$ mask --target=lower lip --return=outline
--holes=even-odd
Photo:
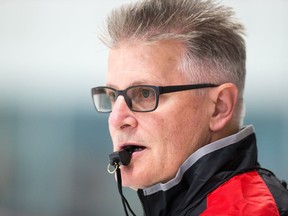
[[[133,152],[132,154],[132,158],[138,157],[139,155],[143,153],[146,149],[145,147],[143,150]]]

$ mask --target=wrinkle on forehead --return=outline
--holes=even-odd
[[[109,53],[108,67],[107,80],[107,85],[115,86],[117,81],[123,81],[121,76],[126,78],[131,77],[130,83],[127,83],[126,86],[130,85],[134,85],[134,83],[148,84],[153,85],[160,84],[165,85],[168,78],[172,76],[174,80],[176,76],[183,76],[183,74],[179,72],[180,59],[185,49],[181,43],[176,41],[159,41],[161,42],[149,43],[141,42],[132,44],[125,42],[121,43],[117,48],[111,49]],[[114,79],[117,77],[118,75],[118,79]],[[132,77],[135,75],[135,79]],[[180,82],[175,84],[181,84]]]

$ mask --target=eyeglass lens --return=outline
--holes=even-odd
[[[97,88],[94,92],[93,97],[95,105],[97,110],[101,112],[111,112],[114,104],[116,100],[119,95],[123,95],[126,102],[129,108],[134,111],[149,111],[155,109],[155,108],[157,101],[157,94],[154,88],[147,86],[134,86],[122,91],[118,91],[114,89],[110,88],[104,87]]]

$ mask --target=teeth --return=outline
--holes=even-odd
[[[134,151],[139,151],[143,150],[143,147],[138,147],[134,148]]]
[[[133,152],[137,152],[142,150],[146,147],[138,146],[134,146],[130,145],[132,146],[128,146],[124,148],[125,150],[132,154]]]

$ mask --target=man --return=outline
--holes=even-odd
[[[107,34],[102,39],[110,47],[106,87],[93,88],[92,93],[96,109],[100,112],[111,112],[109,118],[109,128],[115,152],[130,148],[131,162],[126,166],[121,166],[122,185],[137,190],[146,215],[288,215],[288,191],[271,172],[261,168],[257,161],[256,141],[253,126],[242,126],[244,113],[243,96],[245,77],[245,64],[246,56],[243,26],[234,19],[232,10],[213,1],[185,0],[148,0],[124,6],[112,12],[107,21]]]

